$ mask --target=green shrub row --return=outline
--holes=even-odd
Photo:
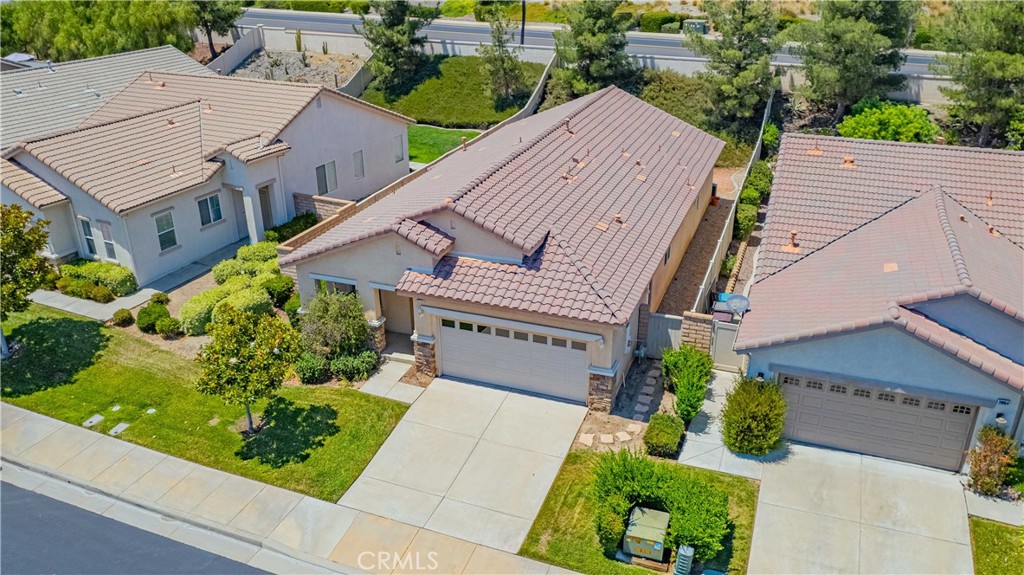
[[[55,281],[55,287],[63,294],[73,297],[84,299],[88,299],[102,303],[108,303],[114,301],[116,298],[112,291],[107,287],[103,285],[99,285],[94,282],[87,279],[63,277]]]
[[[700,412],[707,393],[707,387],[714,363],[709,353],[688,344],[684,344],[678,349],[663,351],[662,364],[662,372],[665,377],[665,387],[676,394],[676,413],[684,422],[688,422]]]
[[[665,11],[651,12],[645,13],[640,16],[640,30],[644,32],[661,32],[663,26],[673,23],[678,25],[680,22],[679,15]]]
[[[180,316],[183,330],[190,335],[201,335],[205,333],[208,325],[212,320],[214,309],[219,302],[235,292],[251,287],[252,278],[247,275],[237,275],[225,281],[220,285],[200,293],[194,296],[184,303],[180,311]]]
[[[271,313],[273,305],[269,296],[265,290],[259,287],[253,286],[232,293],[217,303],[212,312],[211,321],[216,322],[228,307],[244,313],[259,315],[266,315]]]
[[[736,453],[751,455],[764,455],[775,449],[781,444],[786,412],[786,401],[780,385],[775,382],[774,378],[762,381],[748,377],[738,377],[735,386],[727,395],[722,415],[723,431],[723,441],[726,447]]]
[[[289,319],[289,321],[293,327],[298,327],[300,319],[299,310],[301,307],[301,302],[300,295],[296,292],[291,295],[284,305],[283,308]]]
[[[266,273],[274,273],[279,272],[279,266],[277,260],[276,243],[268,241],[255,244],[243,246],[238,249],[234,258],[224,260],[215,265],[212,270],[213,278],[218,284],[222,284],[230,278],[241,275],[255,276]]]
[[[741,203],[737,206],[736,217],[733,233],[735,239],[743,240],[748,238],[753,231],[757,221],[758,207],[753,205]]]
[[[82,260],[60,266],[61,275],[66,278],[85,280],[108,288],[114,295],[119,297],[132,293],[138,289],[136,278],[129,268],[113,263]]]
[[[324,357],[318,354],[306,351],[302,353],[294,365],[294,369],[301,383],[308,385],[313,385],[321,383],[328,379],[330,366],[328,360]]]
[[[361,381],[367,379],[372,372],[376,369],[380,362],[380,358],[376,352],[372,350],[367,350],[355,355],[340,355],[331,360],[330,365],[330,370],[336,377],[344,379],[348,381]]]
[[[263,273],[254,278],[252,284],[254,287],[258,287],[266,291],[275,307],[282,308],[292,295],[295,283],[291,277],[283,275],[279,273]]]
[[[152,334],[157,332],[157,325],[160,320],[171,317],[168,309],[166,305],[151,303],[139,310],[136,322],[138,327],[142,332]]]
[[[270,242],[283,242],[295,236],[319,223],[316,214],[312,212],[308,212],[299,215],[284,224],[270,228],[265,231],[265,241]]]
[[[651,418],[643,437],[644,443],[649,454],[654,456],[670,458],[676,455],[685,430],[685,424],[681,418],[665,413],[655,413]]]

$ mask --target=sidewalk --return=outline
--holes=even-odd
[[[296,569],[296,563],[281,560],[274,566],[272,551],[327,572],[354,573],[418,573],[529,574],[563,573],[567,571],[518,556],[208,468],[3,403],[0,407],[0,452],[4,461],[4,480],[26,476],[17,466],[60,480],[51,489],[74,490],[70,502],[88,509],[104,497],[118,500],[98,512],[137,527],[175,538],[194,546],[244,562],[259,560],[259,568],[281,572],[315,572]]]

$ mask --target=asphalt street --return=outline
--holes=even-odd
[[[5,575],[98,575],[255,574],[264,572],[244,564],[159,536],[7,483],[2,483],[0,490],[0,536],[2,540],[0,551],[0,571]]]
[[[361,27],[361,17],[350,14],[332,14],[309,12],[250,8],[236,23],[242,26],[253,26],[260,25],[300,29],[312,32],[358,33]],[[642,33],[628,33],[627,53],[635,55],[668,56],[694,58],[697,54],[682,46],[682,37],[677,35]],[[490,30],[487,24],[462,21],[436,20],[422,30],[425,35],[434,40],[462,41],[477,43],[490,41]],[[546,24],[542,25],[527,24],[525,44],[529,46],[554,47],[552,31],[557,29],[557,25]],[[899,72],[906,74],[931,74],[930,65],[936,62],[935,55],[927,53],[908,53],[906,62]],[[773,61],[778,64],[799,64],[799,58],[784,52],[775,54]],[[516,27],[516,37],[518,40],[518,27]]]

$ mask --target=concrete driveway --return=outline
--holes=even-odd
[[[501,550],[517,552],[539,510],[586,413],[586,407],[451,380],[437,379],[422,393],[364,471],[338,503],[359,510]]]
[[[748,571],[755,574],[779,573],[952,574],[974,573],[966,505],[961,484],[957,476],[950,473],[872,457],[799,445],[791,445],[786,460],[764,466]]]

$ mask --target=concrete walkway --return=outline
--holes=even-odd
[[[65,500],[144,529],[166,535],[176,534],[190,544],[244,562],[252,561],[262,550],[272,551],[335,573],[473,573],[477,574],[560,573],[564,570],[426,529],[299,494],[192,463],[7,404],[0,404],[0,453],[4,461],[4,481],[19,474],[10,464],[61,480],[50,489],[79,490]],[[258,567],[277,572],[311,572],[286,562],[275,567],[269,558]],[[94,506],[97,497],[116,499],[116,504],[102,503]]]
[[[105,304],[90,300],[73,297],[54,291],[38,290],[29,295],[29,299],[36,303],[103,322],[109,321],[113,316],[114,312],[120,309],[132,309],[148,301],[157,290],[150,288],[143,288],[133,293]]]

